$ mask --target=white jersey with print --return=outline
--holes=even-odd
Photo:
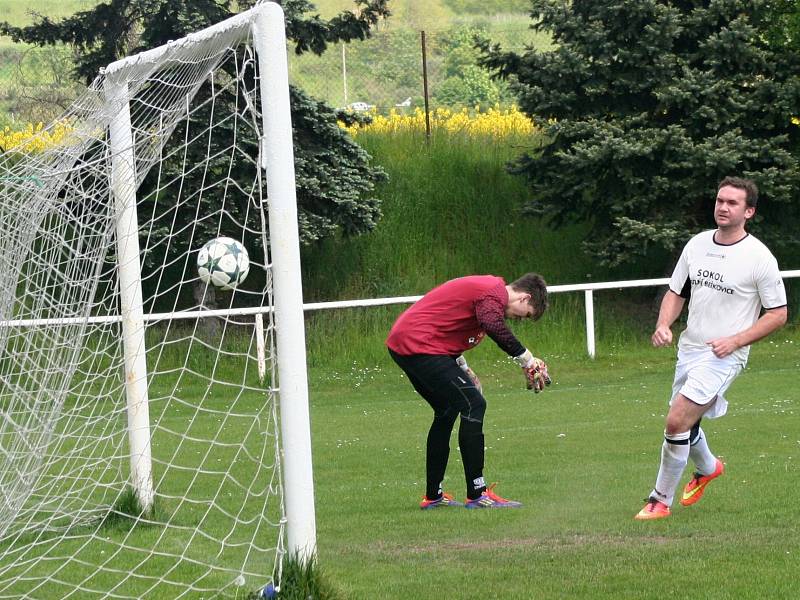
[[[733,335],[749,328],[758,320],[762,306],[769,310],[787,305],[785,290],[776,260],[767,247],[755,237],[749,234],[734,244],[720,244],[715,241],[716,229],[696,234],[684,248],[669,284],[671,290],[690,301],[687,327],[680,337],[679,348],[685,350],[708,348],[707,342],[719,338]],[[746,364],[750,346],[744,346],[732,354],[742,365]]]

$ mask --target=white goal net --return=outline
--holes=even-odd
[[[304,347],[283,20],[278,6],[266,3],[210,29],[109,66],[63,116],[25,144],[0,158],[0,598],[178,598],[247,597],[278,578],[285,554],[315,551]],[[249,253],[249,275],[231,291],[205,283],[198,277],[197,254],[206,242],[224,236],[239,242]],[[277,382],[293,397],[287,406]]]

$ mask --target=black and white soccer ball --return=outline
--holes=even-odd
[[[248,275],[250,263],[247,251],[241,243],[229,237],[218,237],[207,242],[198,252],[197,261],[198,274],[201,281],[224,290],[231,290],[243,282]]]

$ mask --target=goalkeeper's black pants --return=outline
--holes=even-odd
[[[449,457],[449,442],[456,418],[461,415],[458,439],[464,470],[468,498],[478,498],[485,488],[483,481],[484,455],[483,421],[486,408],[486,401],[473,382],[455,362],[455,357],[443,355],[414,355],[402,356],[389,349],[390,355],[406,374],[415,389],[428,403],[434,411],[434,418],[428,433],[426,453],[426,495],[430,500],[439,496]]]

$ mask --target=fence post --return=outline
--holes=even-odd
[[[595,327],[593,305],[593,290],[589,289],[585,291],[586,331],[587,351],[590,358],[595,359]]]
[[[259,382],[263,385],[266,375],[265,342],[264,335],[263,314],[258,312],[255,316],[255,331],[257,355],[257,367]]]
[[[426,140],[429,144],[431,135],[429,101],[428,83],[427,64],[426,37],[426,32],[422,29],[421,34],[422,69],[423,73],[423,88],[425,113],[426,135]]]

